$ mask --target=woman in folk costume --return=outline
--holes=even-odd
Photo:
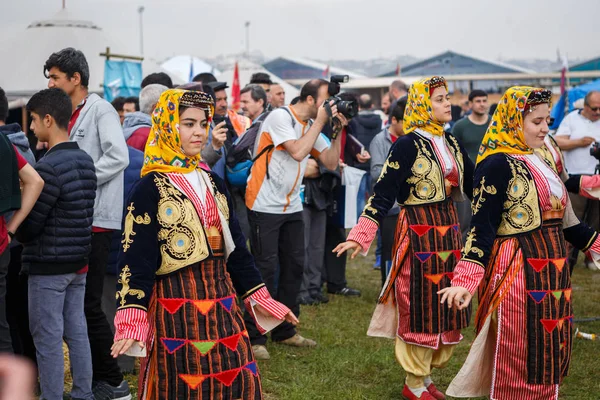
[[[564,183],[569,193],[578,194],[588,199],[597,200],[600,198],[600,175],[569,175],[566,170],[562,151],[552,136],[548,135],[544,138],[544,144],[539,148],[533,151],[539,156],[557,173]],[[567,243],[568,249],[570,270],[572,275],[574,265],[576,264],[579,253],[579,249],[573,249],[571,245]],[[597,269],[593,261],[586,254],[586,265],[593,270]],[[587,219],[591,215],[583,215],[583,219]]]
[[[473,217],[461,260],[456,266],[451,288],[441,289],[442,301],[457,310],[469,306],[473,292],[479,286],[479,307],[476,318],[477,335],[465,364],[446,392],[455,397],[471,397],[486,396],[499,400],[525,399],[532,400],[558,399],[558,387],[568,370],[571,355],[572,327],[571,281],[567,262],[566,241],[598,258],[600,243],[595,232],[577,220],[571,208],[567,191],[555,169],[548,166],[533,150],[542,147],[547,136],[551,91],[528,87],[513,87],[506,92],[500,102],[480,148],[474,182]]]
[[[451,106],[445,80],[439,76],[415,82],[410,88],[403,122],[406,135],[399,137],[392,147],[374,189],[374,193],[366,205],[357,225],[351,231],[346,241],[333,250],[340,255],[347,250],[352,250],[352,259],[360,252],[366,254],[381,222],[395,201],[401,205],[395,236],[392,267],[381,294],[368,331],[369,336],[396,338],[395,352],[398,361],[407,373],[406,383],[402,393],[405,399],[445,399],[444,394],[437,390],[430,377],[432,368],[442,368],[448,363],[455,345],[462,339],[460,330],[468,325],[471,310],[458,311],[439,306],[441,297],[437,295],[437,290],[450,286],[454,267],[460,258],[461,237],[454,200],[461,201],[472,191],[473,165],[468,156],[452,135],[444,132],[444,124],[451,120]]]
[[[154,112],[152,130],[147,142],[141,180],[132,191],[125,212],[122,246],[118,260],[117,313],[115,319],[115,340],[113,356],[127,353],[145,356],[141,364],[138,395],[140,399],[262,399],[260,380],[236,296],[240,295],[262,331],[270,330],[285,319],[295,324],[298,320],[285,306],[271,299],[248,251],[224,183],[215,174],[201,169],[200,153],[205,143],[213,110],[212,99],[200,91],[168,90],[162,94]]]

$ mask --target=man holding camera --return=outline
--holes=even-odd
[[[567,171],[571,175],[592,175],[597,174],[596,167],[600,162],[600,154],[592,155],[593,144],[600,141],[600,91],[590,91],[584,99],[584,108],[580,110],[575,110],[564,118],[555,136],[555,140],[563,152]],[[569,193],[574,212],[580,220],[584,220],[597,231],[600,227],[600,203],[596,200],[588,200],[579,194]],[[588,259],[587,266],[592,269],[593,263]],[[599,148],[596,153],[600,153]]]
[[[338,113],[333,101],[326,104],[329,94],[329,81],[316,79],[305,84],[301,90],[299,102],[291,106],[274,110],[266,118],[255,144],[254,155],[262,154],[253,164],[246,188],[246,203],[251,230],[251,246],[256,264],[272,297],[283,303],[298,316],[300,311],[297,299],[303,276],[305,254],[303,208],[300,196],[300,189],[309,155],[321,161],[326,168],[336,169],[340,155],[340,142],[334,139],[330,144],[321,133],[326,124],[337,118],[339,127],[347,124],[345,117]],[[272,331],[271,337],[273,341],[296,347],[315,347],[317,342],[298,335],[293,325],[285,322]],[[260,334],[251,317],[246,315],[246,324],[256,359],[269,359],[269,354],[265,346],[268,338]]]

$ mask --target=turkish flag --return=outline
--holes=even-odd
[[[237,112],[239,111],[240,107],[240,90],[241,92],[239,77],[239,71],[238,64],[236,61],[234,69],[233,81],[231,90],[232,102],[232,109]]]

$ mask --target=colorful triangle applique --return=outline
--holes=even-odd
[[[228,348],[233,351],[235,351],[238,346],[238,345],[241,335],[239,334],[220,340],[220,343],[224,345]]]
[[[206,377],[202,375],[192,375],[180,374],[179,377],[192,389],[197,389],[200,384],[206,379]]]
[[[196,349],[203,355],[205,355],[215,346],[217,342],[211,341],[191,341],[191,342]]]
[[[566,346],[566,340],[564,343],[563,341],[560,345],[560,350],[563,350]]]
[[[541,319],[540,322],[541,322],[548,333],[552,333],[552,332],[556,327],[559,321],[557,320]]]
[[[211,310],[214,305],[215,302],[212,300],[197,300],[193,301],[194,306],[196,307],[201,314],[206,315]]]
[[[244,366],[244,369],[246,369],[250,371],[254,376],[257,376],[258,372],[257,365],[255,361],[254,361]]]
[[[249,335],[247,331],[243,331],[241,334],[245,337],[247,337],[248,339]]]
[[[441,280],[444,276],[444,274],[424,274],[424,277],[432,282],[437,285],[438,285]]]
[[[563,328],[564,322],[566,320],[562,319],[560,320],[559,320],[557,325],[558,325],[559,330],[561,330]]]
[[[423,263],[427,262],[432,256],[435,253],[431,252],[416,252],[415,255],[419,260]]]
[[[449,272],[445,274],[451,281],[454,277],[454,273],[453,272]]]
[[[461,250],[454,250],[452,251],[457,261],[461,259]]]
[[[218,302],[229,312],[231,312],[232,307],[234,298],[233,297],[229,297],[221,300]]]
[[[542,302],[545,297],[547,293],[546,291],[528,291],[528,293],[533,300],[538,304]]]
[[[552,261],[556,267],[561,273],[566,263],[566,258],[562,258],[560,259],[553,259]]]
[[[227,386],[231,386],[231,385],[238,375],[240,371],[240,369],[237,369],[233,370],[222,372],[213,376],[216,379],[223,384]]]
[[[565,292],[564,293],[566,300],[570,302],[571,301],[572,289],[567,289],[563,291]]]
[[[159,298],[158,301],[170,314],[174,314],[185,302],[187,300],[183,299],[169,299]]]
[[[412,230],[420,237],[427,233],[427,232],[434,227],[427,225],[410,225],[410,229]]]
[[[169,354],[172,354],[179,349],[185,345],[187,341],[185,340],[179,339],[175,339],[161,338],[161,341],[166,348]]]
[[[557,300],[560,300],[563,294],[563,291],[552,291],[552,293]]]
[[[444,262],[446,262],[450,256],[451,254],[452,256],[452,251],[442,251],[437,253],[438,257]]]
[[[439,226],[435,228],[442,236],[445,236],[448,231],[451,227],[452,226]]]
[[[527,259],[527,260],[534,270],[539,273],[544,268],[548,265],[549,261],[548,259],[537,259],[529,258],[531,259]]]
[[[454,232],[459,232],[459,225],[457,224],[455,225],[452,226],[452,228],[456,231]]]
[[[572,316],[565,318],[565,320],[572,324],[573,322],[573,316]]]

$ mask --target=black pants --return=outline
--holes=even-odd
[[[270,214],[247,210],[251,229],[251,250],[264,282],[272,297],[285,305],[298,316],[300,309],[297,299],[302,282],[304,267],[304,225],[302,212],[290,214]],[[252,345],[265,344],[267,340],[266,336],[260,334],[251,316],[246,312],[244,318]],[[291,323],[284,322],[272,331],[271,336],[272,341],[282,341],[292,337],[296,334],[296,329]]]
[[[21,258],[23,246],[20,245],[10,248],[10,263],[8,267],[6,301],[7,319],[10,329],[13,347],[15,354],[21,355],[31,360],[32,362],[37,363],[35,346],[29,328],[28,291],[27,274],[21,274],[22,265]]]
[[[8,268],[10,261],[10,251],[8,247],[0,254],[0,353],[13,353],[13,350],[11,336],[6,314],[7,276]]]
[[[123,377],[116,359],[112,357],[110,353],[113,342],[113,333],[102,308],[102,300],[104,281],[112,236],[112,232],[92,233],[92,247],[89,259],[89,269],[87,275],[84,308],[86,318],[92,358],[93,372],[93,380],[106,382],[113,386],[117,386],[121,384]]]
[[[336,292],[343,289],[347,286],[346,275],[346,257],[337,257],[332,251],[338,244],[344,242],[346,239],[346,233],[344,228],[340,228],[328,222],[326,229],[325,248],[324,275],[324,279],[327,283],[327,290],[330,292]]]

